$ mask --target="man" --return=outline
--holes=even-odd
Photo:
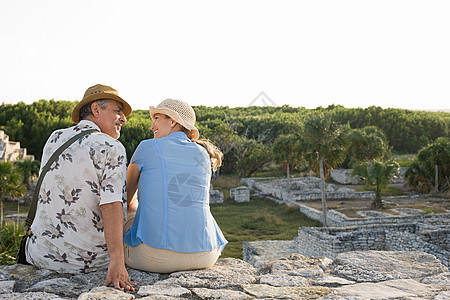
[[[129,104],[119,96],[116,90],[110,87],[98,84],[87,89],[82,100],[73,108],[72,119],[76,125],[69,128],[54,131],[45,144],[41,164],[41,170],[52,154],[66,141],[81,131],[94,128],[99,131],[87,134],[76,141],[61,153],[46,173],[40,189],[36,215],[31,228],[31,236],[27,241],[26,261],[36,266],[62,273],[87,273],[108,268],[106,286],[113,284],[115,288],[123,288],[127,290],[134,290],[124,264],[123,241],[123,202],[126,197],[126,155],[124,147],[117,139],[120,135],[121,127],[132,110]]]

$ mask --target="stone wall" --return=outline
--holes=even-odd
[[[399,251],[423,251],[431,254],[435,256],[445,265],[449,267],[449,261],[450,253],[448,250],[448,243],[450,230],[446,229],[439,229],[429,225],[408,223],[410,224],[378,224],[349,227],[316,228],[304,227],[300,227],[298,231],[298,236],[295,240],[297,245],[297,253],[309,256],[324,256],[330,258],[334,258],[340,253],[352,251],[384,250]],[[433,235],[428,233],[433,231]]]
[[[341,184],[358,184],[360,181],[360,177],[355,175],[353,175],[353,169],[332,169],[330,173],[330,177],[336,182],[340,183]]]
[[[330,226],[340,227],[347,226],[366,225],[384,223],[421,223],[430,224],[436,226],[450,226],[450,213],[442,214],[425,214],[403,215],[391,215],[388,217],[381,217],[350,218],[339,212],[334,210],[327,210],[327,224]],[[323,222],[321,211],[312,208],[305,205],[299,204],[300,211],[312,219]]]

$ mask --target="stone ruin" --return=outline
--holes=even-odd
[[[295,253],[314,257],[323,256],[333,259],[339,254],[351,251],[381,250],[386,251],[422,251],[433,255],[439,259],[445,266],[449,267],[450,246],[450,213],[438,214],[424,214],[419,209],[396,209],[396,215],[375,211],[358,211],[359,218],[350,218],[332,209],[327,211],[327,218],[328,228],[302,227],[298,228],[298,235],[293,241],[275,241],[273,248],[267,245],[268,241],[244,242],[244,260],[250,262],[254,265],[260,265],[268,259],[283,257]],[[317,190],[321,179],[310,177],[291,180],[291,191],[286,190],[286,179],[267,181],[258,181],[251,179],[243,179],[250,187],[269,196],[275,201],[299,207],[300,211],[310,218],[322,222],[322,212],[302,204],[297,200],[321,199],[314,194],[321,194]],[[352,193],[350,188],[334,190],[334,185],[327,184],[327,199],[348,199],[374,197],[373,193],[367,194]],[[309,191],[313,196],[309,197],[305,196],[299,197],[298,189],[305,193]]]
[[[353,175],[353,169],[332,169],[330,173],[330,177],[336,182],[340,183],[341,184],[359,184],[361,180],[360,176],[356,175]]]
[[[297,252],[306,255],[322,255],[332,258],[339,253],[356,250],[390,250],[423,251],[431,254],[438,258],[445,266],[449,267],[450,249],[450,213],[438,214],[424,214],[414,209],[397,209],[402,212],[398,215],[391,215],[386,213],[378,214],[372,214],[368,212],[363,212],[359,214],[367,217],[355,218],[350,218],[334,210],[329,210],[327,214],[327,223],[335,227],[325,228],[316,228],[300,227],[296,238]],[[320,211],[300,204],[300,211],[309,217],[321,221],[322,215]]]
[[[336,182],[342,184],[360,184],[361,180],[360,176],[356,175],[353,175],[353,169],[333,169],[330,173],[330,177]],[[392,176],[391,181],[390,179],[391,183],[404,183],[404,176],[407,169],[406,167],[400,167],[397,171],[398,175],[394,176]]]
[[[250,190],[248,187],[244,186],[240,186],[240,187],[230,189],[230,198],[236,201],[237,202],[246,202],[250,201]],[[210,191],[210,203],[223,203],[224,201],[224,193],[218,190],[214,190],[212,185],[211,184]]]
[[[243,178],[242,180],[248,187],[268,196],[275,198],[274,200],[278,202],[286,202],[321,199],[320,179],[316,177],[303,177],[299,178],[294,178],[290,179],[290,188],[287,187],[287,179],[279,179],[267,181],[262,181],[257,178]],[[337,188],[335,184],[331,184],[325,183],[325,191],[327,199],[349,199],[372,198],[375,196],[374,192],[358,192],[350,188]]]
[[[0,130],[0,162],[9,162],[17,160],[22,160],[29,159],[34,160],[34,155],[27,155],[27,151],[26,148],[20,148],[20,142],[9,141],[9,136],[5,134],[4,130]]]

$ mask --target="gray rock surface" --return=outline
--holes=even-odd
[[[106,276],[106,270],[82,275],[59,274],[22,265],[0,266],[0,299],[81,299],[85,300],[104,299],[287,299],[317,299],[324,300],[339,299],[343,300],[378,299],[448,299],[450,292],[450,274],[445,266],[433,256],[423,252],[364,251],[341,253],[334,261],[323,258],[310,258],[298,254],[266,261],[262,267],[256,268],[241,260],[230,258],[221,259],[211,268],[167,274],[158,274],[128,269],[131,279],[137,283],[136,292],[126,292],[102,286]]]

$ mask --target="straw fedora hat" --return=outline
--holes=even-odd
[[[195,113],[191,106],[186,102],[181,100],[169,99],[165,99],[159,104],[155,107],[151,106],[149,108],[151,117],[154,122],[154,115],[160,113],[168,116],[183,127],[192,132],[192,138],[197,139],[199,138],[199,130],[195,127],[196,117]]]
[[[97,84],[88,88],[85,93],[82,100],[75,106],[72,112],[71,117],[73,121],[76,125],[79,121],[79,115],[80,111],[83,106],[96,100],[105,99],[114,100],[122,103],[123,107],[123,112],[125,116],[128,116],[132,110],[130,105],[124,100],[118,96],[118,91],[106,85]]]

